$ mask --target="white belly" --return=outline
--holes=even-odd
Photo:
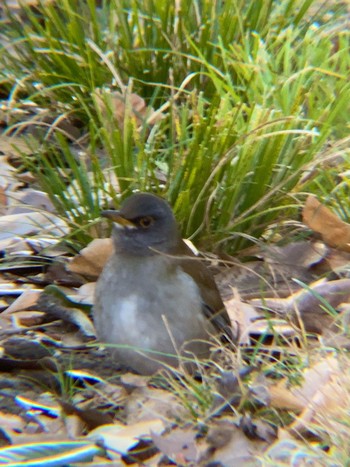
[[[147,371],[143,371],[142,359],[136,349],[149,350],[160,353],[151,353],[152,357],[168,362],[175,362],[170,358],[162,354],[178,355],[183,349],[185,344],[192,341],[189,347],[193,352],[207,354],[210,345],[197,340],[208,341],[209,334],[213,334],[214,330],[212,326],[202,313],[202,300],[198,288],[191,277],[179,268],[169,269],[168,258],[160,257],[145,258],[138,262],[139,268],[132,267],[132,275],[126,266],[111,259],[103,272],[96,286],[96,303],[94,309],[94,319],[98,338],[103,342],[115,345],[113,352],[116,359],[142,373],[149,373],[149,365],[159,368],[159,364],[145,363]],[[158,267],[154,268],[154,260],[158,261]]]

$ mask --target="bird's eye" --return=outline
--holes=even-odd
[[[154,218],[150,216],[145,216],[140,219],[139,223],[141,227],[146,228],[150,227],[154,222]]]

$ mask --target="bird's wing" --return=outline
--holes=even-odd
[[[203,311],[207,318],[212,322],[214,326],[222,332],[227,333],[228,329],[231,328],[231,323],[224,304],[222,300],[217,286],[211,273],[203,263],[202,259],[195,256],[189,247],[183,242],[180,255],[179,264],[184,271],[194,279],[197,284],[199,284],[200,291],[203,301]]]

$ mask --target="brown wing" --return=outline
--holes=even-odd
[[[184,271],[194,279],[198,285],[200,283],[200,290],[203,301],[203,310],[208,319],[214,324],[214,326],[222,332],[227,333],[229,328],[231,328],[230,320],[216,284],[211,273],[203,263],[203,260],[195,256],[189,247],[182,240],[181,245],[181,253],[179,246],[177,248],[177,253],[178,255],[186,258],[180,258],[179,263]]]

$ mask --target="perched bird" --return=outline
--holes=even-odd
[[[166,201],[150,193],[138,193],[127,198],[118,211],[111,210],[103,211],[101,215],[114,221],[112,233],[114,252],[105,266],[97,282],[95,295],[94,320],[97,336],[101,342],[110,344],[113,357],[116,361],[142,374],[152,374],[162,368],[164,364],[177,367],[182,356],[193,358],[207,358],[210,353],[210,337],[223,333],[230,328],[229,318],[211,273],[195,255],[182,239],[172,210]]]

